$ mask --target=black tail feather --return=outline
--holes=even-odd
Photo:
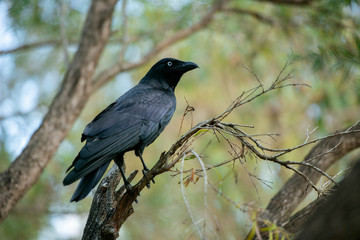
[[[86,197],[89,193],[97,184],[100,180],[101,178],[104,174],[110,162],[110,161],[100,167],[96,169],[90,173],[81,178],[80,182],[77,187],[71,199],[71,202],[75,201],[76,202],[80,201],[81,200]]]

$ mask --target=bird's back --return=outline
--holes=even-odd
[[[118,99],[107,108],[94,118],[94,120],[87,125],[83,133],[82,139],[87,141],[73,163],[74,168],[67,176],[64,180],[64,184],[70,184],[98,168],[105,163],[110,161],[117,155],[132,150],[140,144],[144,148],[153,142],[163,130],[170,120],[176,108],[176,100],[174,94],[170,91],[166,91],[158,89],[146,84],[138,84]]]
[[[78,201],[85,197],[98,182],[105,172],[111,160],[114,159],[120,168],[126,186],[130,185],[127,181],[124,173],[121,169],[123,162],[123,156],[125,152],[132,150],[139,156],[144,166],[143,172],[148,170],[142,158],[142,153],[145,147],[152,143],[164,129],[169,122],[176,108],[176,102],[174,90],[182,75],[186,72],[198,67],[195,63],[189,62],[185,62],[172,58],[164,58],[155,64],[141,80],[140,83],[120,97],[94,118],[86,127],[82,135],[81,141],[87,141],[68,170],[70,170],[63,182],[65,186],[81,178],[81,180],[71,200],[72,201]]]

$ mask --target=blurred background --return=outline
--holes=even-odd
[[[345,128],[360,119],[360,8],[357,0],[294,1],[265,1],[233,0],[228,3],[207,28],[168,48],[143,67],[118,75],[91,97],[79,118],[36,184],[17,205],[0,227],[0,239],[80,239],[92,199],[91,195],[79,203],[68,202],[77,184],[63,188],[62,182],[66,170],[82,146],[80,139],[84,127],[104,108],[137,83],[154,63],[163,57],[173,57],[197,63],[201,68],[184,75],[176,90],[178,104],[176,112],[170,124],[155,142],[145,150],[144,158],[149,167],[153,166],[162,152],[168,150],[174,141],[197,123],[221,114],[241,93],[258,85],[256,78],[246,68],[255,73],[265,87],[269,87],[287,62],[285,73],[291,73],[291,82],[307,84],[312,87],[288,87],[268,93],[234,111],[225,121],[241,124],[254,125],[254,129],[243,129],[252,134],[277,133],[275,138],[262,138],[267,147],[286,148],[304,143],[308,131],[316,129],[311,135],[311,139]],[[5,170],[26,145],[30,137],[40,124],[58,90],[67,67],[76,50],[85,17],[91,2],[87,0],[24,0],[18,1],[2,0],[0,4],[0,171]],[[207,176],[217,191],[208,186],[205,196],[203,177],[195,183],[189,183],[185,189],[194,219],[203,225],[206,221],[206,233],[209,239],[243,239],[252,225],[252,217],[258,208],[265,208],[269,200],[293,173],[277,165],[259,160],[249,154],[245,163],[247,170],[237,161],[208,171]],[[126,3],[126,32],[121,0],[115,10],[111,37],[99,64],[98,72],[117,61],[122,47],[122,40],[125,33],[129,45],[123,57],[128,63],[138,60],[156,44],[178,30],[196,23],[208,12],[212,2],[205,0],[198,1],[134,0]],[[143,191],[134,208],[135,212],[123,226],[120,232],[120,239],[199,239],[184,203],[180,185],[180,175],[169,172],[156,177],[156,184]],[[197,141],[192,148],[201,156],[205,164],[213,165],[231,159],[230,150],[226,142],[209,133]],[[347,156],[327,172],[333,175],[346,168],[359,151]],[[301,161],[312,146],[307,146],[284,156],[282,160]],[[134,169],[141,169],[141,162],[131,153],[126,153],[127,175]],[[184,170],[201,168],[195,158],[185,162]],[[182,117],[188,103],[196,110],[185,117],[181,128]],[[266,185],[249,175],[248,171],[266,181]],[[179,163],[174,170],[182,168]]]

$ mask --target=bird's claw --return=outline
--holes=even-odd
[[[132,186],[129,182],[125,182],[125,187],[128,192],[132,192],[133,191]]]
[[[146,178],[146,175],[149,170],[150,169],[144,168],[142,171],[143,174]]]
[[[134,194],[134,192],[132,186],[129,182],[126,182],[125,185],[125,187],[128,193],[130,194]],[[134,201],[135,201],[136,204],[138,204],[137,196]],[[139,191],[138,196],[141,196]]]
[[[146,175],[149,170],[150,169],[144,168],[142,171],[143,174],[145,178],[149,181],[149,179],[148,179]],[[146,185],[146,186],[149,190],[150,186],[150,182],[148,182]],[[155,185],[155,182],[153,178],[151,180]]]

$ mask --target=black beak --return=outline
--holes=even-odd
[[[180,68],[181,68],[182,72],[184,72],[184,73],[194,69],[198,68],[200,67],[196,64],[192,62],[183,62],[183,63]]]

